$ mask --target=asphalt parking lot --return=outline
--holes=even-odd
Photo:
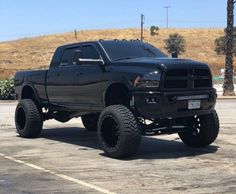
[[[98,143],[95,133],[89,132],[84,129],[79,119],[74,119],[64,125],[55,121],[48,121],[44,123],[44,129],[40,137],[36,139],[25,139],[17,137],[14,125],[14,113],[16,103],[0,102],[0,193],[3,194],[9,193],[13,194],[44,193],[52,193],[56,194],[63,193],[135,193],[133,194],[143,193],[236,193],[236,100],[228,100],[218,100],[216,108],[220,118],[221,130],[218,138],[216,142],[207,148],[195,149],[186,147],[179,139],[177,135],[150,137],[143,137],[141,148],[136,156],[123,160],[117,160],[106,157],[100,149]]]

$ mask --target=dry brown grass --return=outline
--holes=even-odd
[[[136,39],[140,37],[140,33],[138,29],[127,29],[115,30],[109,29],[111,30],[91,30],[78,32],[78,39],[75,40],[73,32],[69,33],[60,34],[36,37],[37,38],[28,38],[12,41],[0,43],[0,78],[8,77],[14,74],[16,70],[31,69],[36,69],[48,67],[55,48],[63,44],[90,40],[107,39]],[[223,35],[223,29],[161,29],[158,36],[150,36],[148,29],[144,33],[146,41],[151,43],[165,52],[165,48],[164,39],[168,38],[169,34],[176,32],[184,36],[186,41],[186,52],[180,58],[189,58],[205,62],[209,64],[215,74],[219,74],[219,69],[224,66],[224,56],[217,56],[214,51],[214,43],[215,39]]]

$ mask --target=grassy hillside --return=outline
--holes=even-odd
[[[38,69],[47,67],[50,61],[55,48],[60,45],[69,43],[89,40],[108,39],[136,39],[140,37],[140,31],[137,29],[123,29],[119,30],[91,30],[78,32],[78,38],[76,41],[73,32],[69,33],[60,34],[36,37],[37,38],[27,38],[14,41],[4,42],[0,43],[0,79],[13,75],[17,70],[30,69]],[[184,36],[186,41],[186,53],[179,57],[184,58],[190,58],[208,63],[211,67],[214,73],[215,74],[219,74],[219,69],[224,66],[224,56],[217,56],[214,51],[214,43],[215,39],[223,35],[223,29],[161,29],[158,36],[150,36],[148,29],[144,32],[145,41],[149,42],[161,49],[162,51],[166,52],[164,48],[165,47],[164,40],[172,33],[178,33]]]

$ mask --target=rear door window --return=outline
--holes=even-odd
[[[74,49],[66,49],[63,54],[61,59],[60,66],[65,66],[72,65],[73,50]]]

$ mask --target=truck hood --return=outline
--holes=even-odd
[[[196,67],[201,68],[209,68],[207,64],[206,64],[188,59],[182,59],[164,58],[136,58],[132,59],[126,59],[118,61],[112,63],[113,65],[122,66],[134,66],[146,68],[159,68],[163,70],[177,68],[192,68]]]

